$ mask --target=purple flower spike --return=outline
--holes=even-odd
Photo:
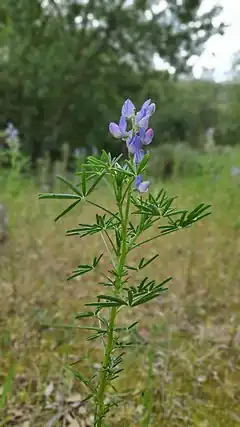
[[[125,118],[130,118],[134,115],[135,107],[131,100],[129,99],[127,99],[124,103],[122,109],[122,116]]]
[[[142,176],[140,175],[138,175],[135,180],[135,184],[136,190],[142,193],[145,192],[147,192],[150,184],[150,181],[142,181]]]

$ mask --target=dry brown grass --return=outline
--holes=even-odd
[[[152,385],[153,411],[150,427],[166,426],[232,427],[240,424],[239,407],[240,389],[239,352],[240,342],[239,321],[240,245],[239,230],[236,226],[240,208],[239,186],[227,180],[207,184],[200,178],[191,183],[186,181],[168,185],[170,193],[180,195],[181,205],[191,208],[198,200],[213,204],[213,214],[192,228],[162,238],[144,249],[144,253],[160,252],[160,256],[148,272],[154,278],[161,280],[169,275],[174,276],[168,291],[157,301],[125,314],[121,321],[138,320],[143,345],[135,350],[130,350],[125,360],[125,370],[119,385],[121,389],[132,387],[135,391],[116,412],[109,422],[110,426],[140,426],[140,417],[143,406],[142,392],[148,378],[148,351],[153,353],[153,374]],[[81,222],[88,221],[96,212],[86,207],[55,224],[53,220],[63,204],[50,201],[38,201],[35,192],[26,189],[25,194],[9,202],[13,224],[11,241],[0,247],[0,328],[0,384],[5,382],[11,366],[15,366],[13,385],[1,417],[0,426],[12,426],[37,427],[44,426],[60,412],[65,413],[51,425],[60,426],[78,426],[91,425],[89,414],[90,408],[81,407],[82,415],[67,398],[78,392],[84,397],[86,392],[64,368],[63,364],[82,358],[77,367],[85,373],[100,360],[100,349],[96,343],[90,344],[84,341],[86,334],[79,330],[46,328],[42,324],[67,324],[72,322],[76,312],[81,311],[99,287],[96,282],[108,267],[108,259],[104,257],[99,271],[68,282],[66,278],[75,266],[102,252],[102,242],[96,238],[82,239],[64,236],[64,230]],[[108,195],[102,194],[106,203],[112,204]]]

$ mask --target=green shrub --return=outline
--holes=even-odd
[[[181,176],[198,175],[202,173],[202,166],[200,153],[192,148],[186,143],[182,143],[174,144],[167,143],[155,148],[154,153],[152,156],[150,168],[151,174],[153,177],[165,179]]]

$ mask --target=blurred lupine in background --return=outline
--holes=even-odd
[[[4,132],[6,138],[7,146],[6,154],[9,156],[11,168],[11,171],[18,169],[18,162],[20,155],[20,148],[19,131],[13,124],[12,122],[9,122]]]
[[[239,176],[240,174],[240,167],[233,166],[231,170],[231,175],[234,176]]]
[[[138,278],[139,271],[154,262],[160,254],[156,253],[149,258],[143,257],[131,264],[127,258],[134,250],[148,242],[191,225],[209,214],[209,205],[201,204],[189,212],[184,209],[179,210],[173,206],[174,197],[168,197],[163,188],[155,194],[141,195],[148,192],[150,183],[146,176],[149,153],[144,150],[153,140],[153,131],[149,126],[149,120],[157,107],[148,99],[137,113],[134,104],[128,98],[123,105],[120,119],[118,124],[111,122],[108,129],[114,137],[122,139],[128,150],[129,158],[122,161],[122,153],[116,159],[104,151],[99,159],[90,155],[77,174],[82,178],[78,186],[59,176],[61,181],[67,185],[71,192],[67,194],[40,194],[40,199],[65,199],[71,201],[70,205],[57,216],[56,221],[80,204],[89,204],[96,207],[96,218],[94,223],[82,223],[67,231],[67,235],[84,237],[99,233],[111,265],[107,275],[103,273],[104,281],[100,283],[106,291],[96,295],[95,300],[86,304],[88,311],[77,313],[76,319],[92,319],[90,326],[75,326],[92,332],[88,340],[99,340],[102,345],[102,361],[98,376],[94,373],[87,378],[71,367],[70,368],[79,380],[85,384],[89,391],[87,399],[92,399],[94,408],[94,427],[108,426],[108,413],[113,406],[119,404],[124,396],[117,389],[117,379],[124,368],[124,349],[138,344],[133,340],[126,345],[123,338],[124,333],[135,330],[137,322],[120,326],[117,320],[120,312],[125,309],[134,310],[138,306],[160,297],[172,277],[163,277],[159,283],[147,277]],[[112,190],[112,197],[115,201],[115,209],[111,210],[103,204],[96,204],[91,197],[93,192],[101,181],[107,181]],[[69,278],[72,279],[99,268],[104,253],[94,254],[91,263],[78,265]],[[154,227],[153,237],[144,238],[144,233]],[[150,424],[151,413],[146,418]],[[152,405],[148,405],[150,412]]]
[[[19,147],[20,147],[19,140],[19,133],[18,129],[14,127],[13,123],[9,122],[5,130],[6,138],[9,148],[14,151],[18,151]]]
[[[21,151],[21,147],[19,135],[19,131],[12,122],[9,122],[6,128],[3,133],[7,145],[2,152],[3,160],[10,166],[6,169],[7,177],[7,181],[6,188],[9,195],[17,194],[20,190],[22,174],[23,170],[27,168],[28,159]]]

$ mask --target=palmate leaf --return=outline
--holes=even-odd
[[[89,272],[95,269],[99,263],[103,255],[102,253],[100,256],[96,257],[94,257],[92,264],[93,265],[83,264],[79,265],[73,272],[71,276],[66,279],[69,280],[70,280],[76,277],[80,276]]]
[[[134,271],[140,271],[138,270],[142,269],[154,261],[159,255],[160,254],[157,254],[155,255],[149,259],[148,260],[144,257],[141,259],[137,267],[126,265],[126,269],[127,268]]]
[[[82,195],[80,191],[77,186],[70,181],[63,177],[59,176],[57,176],[58,179],[64,183],[75,193],[79,196],[82,197]]]
[[[138,268],[141,269],[142,269],[154,261],[159,255],[160,254],[157,254],[155,255],[151,258],[148,260],[147,261],[144,257],[140,260]]]
[[[107,301],[111,301],[117,303],[121,304],[120,305],[120,306],[123,305],[128,305],[126,301],[120,298],[114,296],[108,295],[98,295],[97,298],[106,300]]]
[[[95,189],[97,185],[103,178],[105,174],[105,172],[102,172],[97,178],[88,190],[87,193],[87,195],[91,194],[94,189]]]
[[[141,282],[137,288],[132,287],[126,288],[123,289],[127,291],[128,297],[128,302],[129,306],[134,307],[141,304],[145,303],[157,297],[163,292],[167,290],[167,288],[163,286],[173,278],[170,277],[166,279],[162,282],[157,284],[154,279],[150,281],[149,282],[147,277],[145,277]]]
[[[74,202],[65,209],[55,218],[55,222],[72,210],[82,199],[82,197],[78,195],[72,194],[52,193],[42,193],[40,194],[39,195],[39,199],[50,199],[69,200],[75,200],[75,202]]]
[[[81,373],[78,371],[77,371],[74,369],[69,365],[68,364],[65,368],[71,372],[75,377],[92,391],[93,391],[93,389],[90,384],[89,380]]]
[[[56,217],[54,221],[56,222],[62,217],[71,211],[72,209],[76,207],[79,202],[80,204],[81,199],[80,199],[76,201],[70,205],[65,209]]]
[[[211,212],[205,212],[212,206],[210,205],[206,205],[202,203],[198,206],[192,211],[191,212],[185,211],[182,212],[180,218],[174,220],[170,217],[169,219],[170,225],[160,226],[157,228],[161,230],[161,234],[166,234],[170,233],[179,229],[188,227],[194,223],[207,216],[211,214]]]
[[[104,230],[113,230],[118,224],[118,218],[114,217],[112,217],[108,219],[106,219],[106,215],[101,216],[97,214],[96,217],[96,223],[94,224],[79,224],[79,227],[73,229],[67,230],[67,235],[69,236],[74,235],[78,235],[81,237],[83,237],[87,235],[92,235],[100,232]]]

